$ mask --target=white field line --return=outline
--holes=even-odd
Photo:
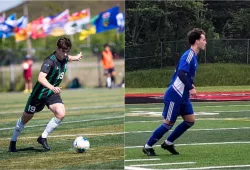
[[[125,170],[156,170],[154,169],[145,168],[135,167],[129,166],[125,166]]]
[[[170,169],[166,169],[169,170],[202,170],[217,169],[232,168],[239,168],[250,167],[250,165],[231,165],[227,166],[215,166],[203,167],[189,168],[184,168]]]
[[[150,110],[153,109],[151,110],[163,109],[163,107],[153,107],[149,108],[143,107],[145,108],[130,108],[131,110],[135,109],[133,110]],[[193,105],[194,108],[207,107],[208,108],[213,107],[211,108],[217,107],[218,108],[227,106],[225,105],[218,105],[204,106],[195,106]],[[239,107],[244,106],[242,107],[246,106],[246,107],[250,106],[250,105],[246,104],[247,105],[229,105],[231,108],[231,106],[234,107]]]
[[[80,107],[66,108],[66,111],[79,110],[95,109],[110,108],[114,108],[125,107],[125,105],[111,105],[107,106],[92,106],[84,107]],[[1,114],[13,114],[20,113],[20,115],[23,111],[24,110],[19,110],[17,111],[1,112],[0,113]],[[44,109],[44,110],[40,112],[52,112],[49,110],[47,110]]]
[[[151,164],[144,164],[132,165],[129,166],[133,167],[141,167],[154,166],[169,165],[185,165],[190,164],[194,164],[197,162],[177,162],[173,163],[165,163]]]
[[[159,158],[153,158],[151,159],[135,159],[123,160],[126,162],[130,162],[143,161],[149,161],[162,160]]]
[[[250,141],[240,141],[238,142],[221,142],[205,143],[198,143],[182,144],[175,144],[175,146],[193,146],[208,145],[219,145],[234,144],[250,144]],[[142,144],[141,146],[126,146],[125,149],[141,148],[142,148]],[[159,147],[162,145],[155,145],[155,147]]]
[[[104,133],[97,133],[91,134],[85,133],[87,134],[74,134],[62,135],[58,135],[50,136],[47,138],[57,138],[66,137],[70,137],[85,136],[100,136],[113,135],[117,135],[124,134],[124,132],[106,132]],[[20,137],[19,140],[22,139],[37,139],[37,136],[33,137]],[[9,140],[12,138],[0,138],[0,140]]]
[[[220,128],[206,129],[190,129],[187,131],[214,131],[229,130],[239,130],[246,129],[250,129],[250,127],[239,127],[237,128]],[[131,131],[130,132],[126,132],[124,133],[129,134],[132,133],[130,134],[135,133],[149,133],[154,131]],[[170,132],[172,131],[174,130],[170,130]]]
[[[218,110],[214,110],[216,111],[209,111],[208,113],[216,113],[217,114],[221,112],[222,113],[232,113],[237,112],[235,113],[242,112],[249,112],[250,110],[220,110],[222,111]],[[153,113],[155,112],[140,111],[131,111],[124,114],[132,114],[133,112],[133,114],[137,113],[137,114],[141,113],[141,114],[145,113],[149,113],[160,114],[163,112],[157,112]],[[198,113],[207,113],[205,111],[201,112],[195,112]],[[197,114],[197,116],[201,115],[202,117],[202,114]]]
[[[85,122],[95,121],[104,120],[115,119],[124,118],[124,116],[118,116],[114,117],[107,117],[103,118],[95,119],[82,120],[74,121],[63,122],[60,124],[68,124],[72,123]],[[46,124],[40,124],[42,125],[37,125],[25,126],[25,128],[41,127],[48,125]],[[9,127],[7,128],[0,128],[0,131],[14,129],[14,127]]]
[[[197,118],[196,121],[201,121],[205,120],[206,121],[208,120],[213,121],[228,120],[232,121],[230,120],[250,120],[250,118],[248,117],[244,117],[240,118]],[[162,122],[162,120],[153,120],[151,121],[129,121],[125,122],[125,124],[134,123],[143,123],[158,122]],[[177,121],[184,121],[181,119],[177,119]]]

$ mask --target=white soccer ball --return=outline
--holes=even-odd
[[[22,64],[24,65],[22,65],[24,70],[27,70],[29,68],[29,64],[25,63]]]
[[[73,144],[73,146],[76,152],[81,153],[82,153],[89,149],[90,148],[90,144],[88,139],[86,137],[80,136],[76,138]]]

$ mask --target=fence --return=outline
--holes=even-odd
[[[105,86],[105,79],[100,61],[101,51],[102,46],[98,45],[95,45],[91,47],[85,47],[81,46],[79,47],[80,51],[84,51],[83,52],[84,59],[80,62],[69,63],[68,66],[67,73],[65,79],[62,84],[65,86],[73,79],[77,77],[84,86],[89,86],[93,87],[100,86]],[[21,63],[24,59],[25,55],[27,54],[25,49],[19,50],[6,50],[0,49],[0,91],[15,91],[22,90],[24,86],[23,73],[22,66],[21,68]],[[37,80],[37,76],[39,72],[42,63],[45,58],[56,49],[40,49],[35,49],[34,62],[34,66],[32,67],[33,73],[33,84]],[[120,49],[118,52],[114,53],[115,64],[115,68],[118,74],[117,77],[117,83],[121,82],[124,76],[124,49]],[[112,45],[111,48],[112,50],[115,45]],[[45,56],[38,56],[42,54]]]
[[[185,52],[191,46],[184,40],[180,41],[172,41],[140,45],[128,46],[125,47],[125,71],[133,71],[143,69],[147,69],[162,68],[168,66],[175,66],[179,60],[183,52]],[[236,63],[249,64],[249,43],[250,39],[216,39],[212,40],[207,40],[207,45],[205,51],[201,51],[198,55],[198,59],[199,63]]]

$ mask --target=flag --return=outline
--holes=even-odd
[[[50,16],[43,19],[43,28],[46,34],[47,35],[58,36],[65,35],[64,26],[68,20],[69,14],[69,10],[67,9],[55,16]]]
[[[0,24],[0,38],[7,38],[13,35],[13,31],[15,26],[17,25],[16,22],[15,17],[16,19],[15,14],[11,14],[5,21]]]
[[[2,16],[0,16],[0,24],[4,22],[5,20],[5,14],[2,14]]]
[[[43,29],[43,17],[41,17],[37,19],[28,24],[27,28],[31,35],[32,39],[35,39],[42,38],[46,37],[46,35]]]
[[[28,35],[26,27],[28,23],[28,19],[27,16],[23,16],[17,20],[17,26],[14,30],[15,34],[15,38],[16,42],[19,42],[27,39],[28,37]]]
[[[96,27],[96,33],[98,33],[113,29],[116,29],[118,27],[117,22],[117,21],[116,17],[119,12],[119,7],[117,6],[114,7],[109,9],[99,14],[99,18],[97,19],[95,23]]]
[[[89,35],[97,33],[96,32],[96,28],[94,24],[97,19],[98,19],[99,15],[97,15],[93,17],[88,24],[85,24],[81,25],[81,27],[82,31],[80,33],[79,40],[83,40],[87,38]]]
[[[90,22],[90,9],[85,9],[78,13],[74,13],[69,17],[70,21],[67,22],[64,27],[65,33],[67,35],[72,35],[81,31],[82,29],[82,25],[87,24]]]
[[[119,13],[116,17],[117,21],[118,29],[117,27],[117,32],[120,33],[124,32],[125,24],[124,13]]]
[[[90,9],[85,9],[79,12],[76,12],[72,14],[71,13],[71,17],[70,15],[68,19],[70,21],[73,21],[88,17],[90,17]]]

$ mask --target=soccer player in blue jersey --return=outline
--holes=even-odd
[[[188,33],[188,40],[191,48],[186,51],[181,57],[177,66],[174,74],[171,81],[170,85],[166,91],[164,97],[164,108],[162,113],[163,119],[163,123],[154,131],[152,135],[144,146],[142,151],[149,156],[157,156],[153,148],[153,146],[157,141],[161,139],[163,135],[171,129],[175,123],[178,116],[182,116],[183,122],[179,124],[163,143],[161,145],[162,148],[166,150],[175,155],[179,154],[175,149],[173,142],[180,137],[184,132],[194,125],[195,119],[194,112],[190,100],[190,96],[196,96],[196,90],[194,84],[194,79],[198,65],[197,56],[200,50],[204,50],[206,46],[206,42],[205,33],[202,29],[195,28]]]
[[[40,72],[38,76],[38,80],[35,85],[33,90],[27,102],[22,116],[18,119],[10,142],[9,149],[10,152],[16,152],[16,142],[18,137],[28,121],[31,120],[34,115],[34,113],[42,111],[45,105],[54,113],[55,117],[52,118],[47,125],[43,133],[37,138],[37,142],[41,144],[46,150],[51,150],[47,142],[47,137],[53,130],[59,126],[63,119],[65,115],[65,107],[60,96],[61,90],[59,86],[63,79],[66,72],[67,67],[67,63],[71,61],[79,61],[82,57],[81,53],[75,56],[69,55],[72,45],[70,39],[64,37],[57,40],[57,48],[55,52],[48,56],[42,64]]]

